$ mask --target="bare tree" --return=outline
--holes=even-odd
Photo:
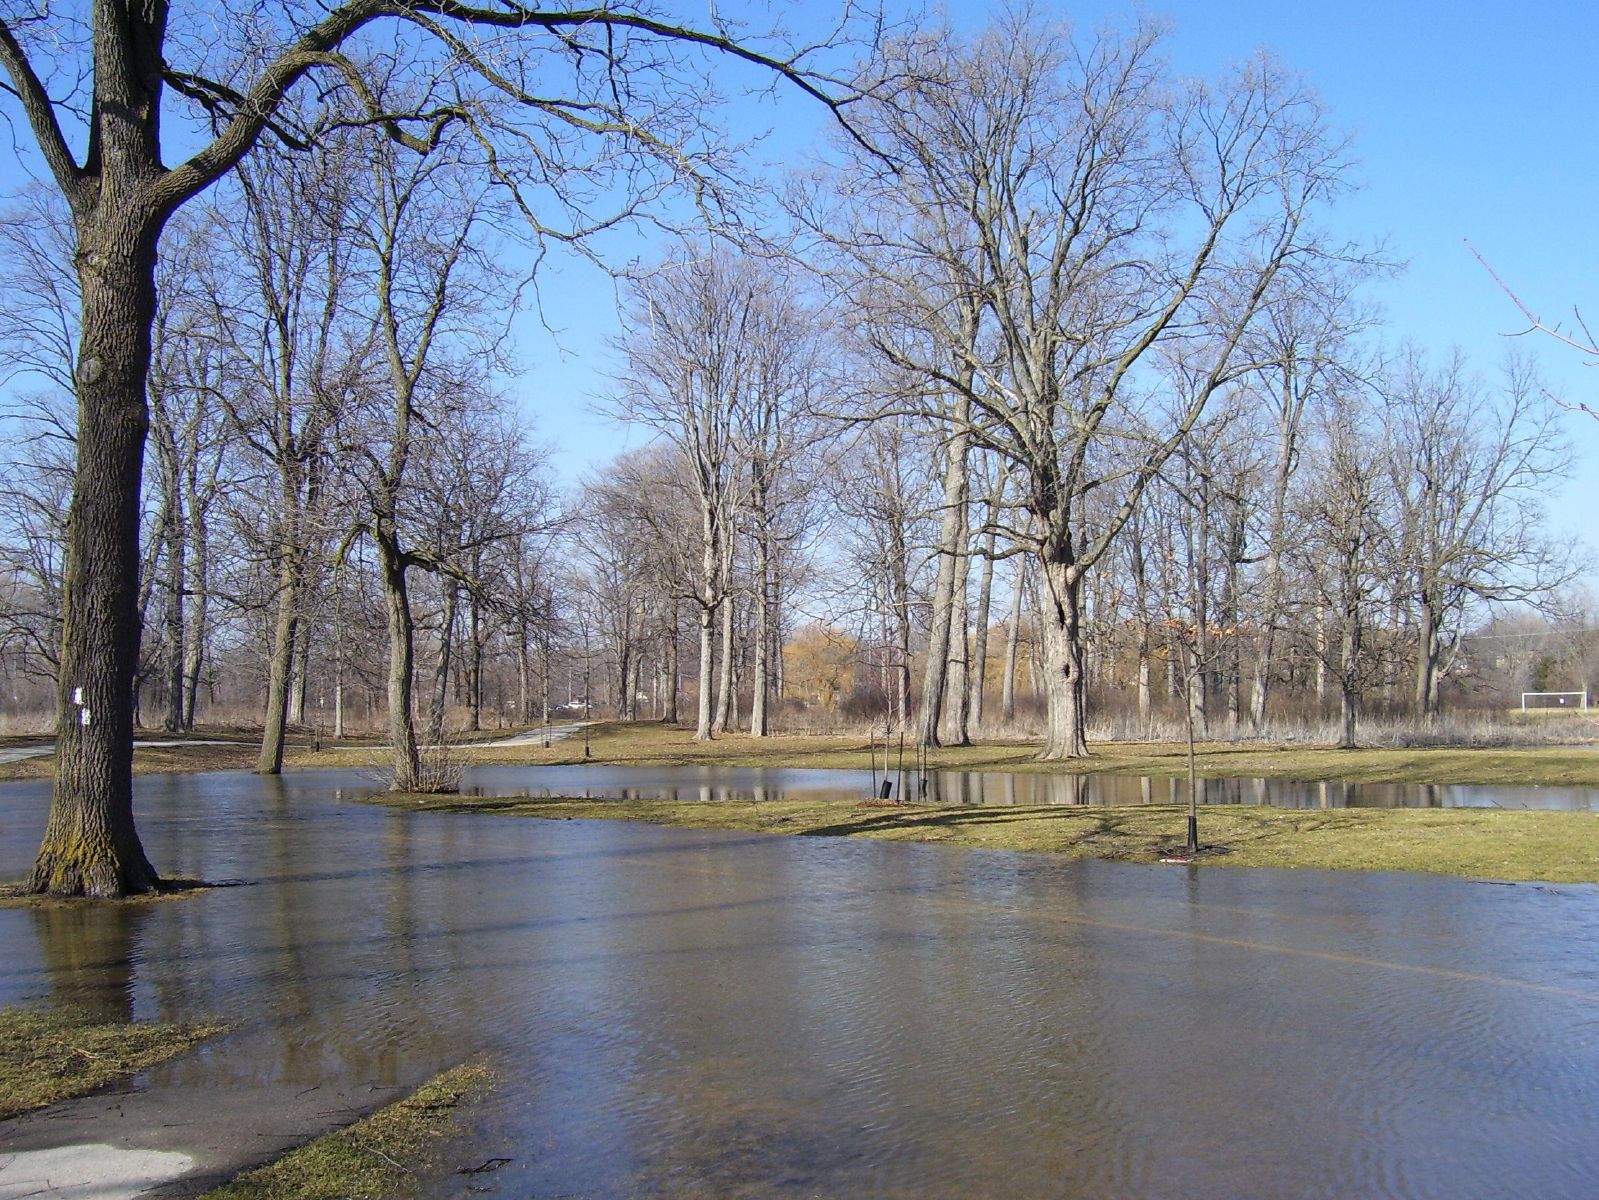
[[[1256,643],[1249,702],[1250,726],[1258,731],[1264,724],[1268,695],[1273,679],[1285,584],[1283,560],[1293,533],[1289,519],[1290,486],[1300,460],[1300,437],[1309,411],[1332,389],[1354,387],[1361,368],[1351,345],[1354,337],[1372,321],[1354,305],[1353,291],[1359,275],[1347,268],[1295,271],[1295,285],[1283,290],[1251,333],[1252,353],[1262,364],[1261,370],[1243,384],[1272,422],[1273,458],[1263,511],[1264,566],[1260,577]]]
[[[1405,575],[1411,586],[1417,634],[1414,701],[1417,714],[1429,719],[1439,711],[1439,670],[1447,649],[1456,643],[1470,602],[1523,601],[1550,593],[1574,575],[1570,551],[1544,537],[1541,497],[1568,470],[1570,450],[1558,426],[1560,413],[1525,360],[1509,359],[1504,366],[1504,384],[1496,397],[1471,375],[1458,351],[1435,371],[1412,349],[1386,387],[1394,413],[1394,483],[1399,504]]]
[[[1317,627],[1313,650],[1339,691],[1340,747],[1355,746],[1363,692],[1377,673],[1367,642],[1394,577],[1394,499],[1384,470],[1382,449],[1391,435],[1385,418],[1363,390],[1349,390],[1332,397],[1316,421],[1313,463],[1301,476],[1301,488],[1295,507],[1296,519],[1305,535],[1294,544],[1296,564],[1309,588],[1308,602],[1315,608]]]
[[[385,416],[362,433],[358,449],[365,466],[359,473],[367,507],[359,528],[377,548],[383,584],[389,639],[389,728],[394,765],[391,789],[411,792],[423,786],[413,708],[415,629],[406,573],[414,567],[447,572],[449,564],[429,550],[413,511],[416,495],[424,494],[413,474],[413,464],[443,424],[442,416],[453,406],[471,401],[485,348],[479,336],[506,287],[476,240],[479,222],[492,218],[485,190],[469,176],[458,156],[438,149],[426,158],[373,142],[367,164],[371,182],[368,206],[351,230],[360,255],[370,264],[374,278],[373,301]]]
[[[230,254],[209,270],[216,326],[246,384],[223,397],[233,425],[270,472],[274,497],[264,552],[275,570],[271,601],[276,614],[269,643],[267,700],[258,772],[280,772],[295,675],[303,695],[309,592],[317,547],[337,536],[325,514],[335,430],[362,392],[374,332],[371,309],[352,300],[371,291],[353,265],[352,192],[360,184],[352,137],[295,157],[264,155],[242,164],[222,198],[211,206],[213,225],[228,232]]]
[[[322,113],[303,126],[289,116],[284,101],[307,80],[398,140],[426,151],[453,125],[469,133],[484,170],[511,189],[536,232],[569,241],[642,211],[684,180],[709,212],[728,207],[727,153],[704,119],[705,89],[689,62],[700,52],[746,62],[837,108],[848,93],[813,67],[835,38],[796,47],[712,20],[705,29],[682,24],[633,5],[577,10],[356,1],[309,9],[272,3],[224,24],[216,41],[186,35],[196,26],[166,1],[94,0],[85,11],[14,5],[0,19],[0,61],[9,79],[4,102],[18,110],[51,177],[72,210],[82,311],[74,381],[79,409],[74,501],[69,519],[55,798],[30,884],[33,891],[111,896],[148,890],[159,881],[136,835],[131,803],[132,703],[138,641],[138,513],[158,241],[169,217],[238,163],[264,136],[303,147],[322,133]],[[423,83],[408,90],[411,105],[392,108],[361,66],[366,35],[388,39],[386,61]]]
[[[742,503],[751,495],[751,462],[759,464],[764,476],[753,488],[770,508],[782,444],[780,418],[794,387],[793,366],[776,358],[791,341],[792,304],[773,290],[771,273],[756,260],[711,247],[686,247],[631,284],[627,317],[630,329],[619,345],[628,360],[620,399],[611,409],[618,416],[654,430],[675,446],[686,464],[698,514],[698,565],[692,594],[700,624],[699,740],[707,739],[729,722],[733,673],[733,603],[736,519]],[[712,668],[719,625],[722,644],[720,679]],[[760,451],[752,458],[745,438],[753,435]]]
[[[898,365],[971,405],[955,427],[977,447],[998,454],[1016,471],[1029,521],[1017,534],[1039,557],[1049,718],[1043,758],[1085,755],[1082,584],[1129,520],[1143,491],[1216,393],[1252,368],[1243,338],[1271,297],[1282,266],[1315,253],[1307,221],[1314,207],[1337,187],[1342,162],[1310,95],[1268,60],[1254,59],[1219,85],[1175,83],[1166,76],[1152,28],[1078,40],[1026,17],[1010,19],[967,45],[947,36],[905,46],[906,77],[936,80],[872,107],[873,132],[899,161],[892,175],[862,159],[844,184],[871,211],[903,212],[902,196],[914,207],[915,220],[855,220],[850,241],[870,250],[855,261],[892,259],[909,267],[884,275],[870,298],[893,315],[891,327],[925,329],[925,338],[878,337],[879,348]],[[1158,426],[1145,405],[1157,353],[1181,375],[1180,402]],[[1086,498],[1111,496],[1108,519],[1090,527],[1084,518]],[[967,297],[980,297],[983,328],[974,339],[967,327]]]

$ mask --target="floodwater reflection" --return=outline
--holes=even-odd
[[[99,992],[142,1020],[228,1015],[237,1031],[142,1078],[124,1111],[178,1089],[228,1097],[402,1087],[480,1050],[494,1055],[503,1080],[421,1195],[1269,1197],[1599,1194],[1599,890],[1502,886],[1407,876],[1141,867],[935,847],[393,810],[330,801],[353,777],[311,772],[272,783],[245,774],[140,778],[141,831],[156,863],[248,885],[139,909],[84,908],[73,925],[0,909],[0,1001]],[[0,786],[0,877],[21,874],[42,824],[47,785]],[[480,1176],[453,1173],[499,1156],[512,1162]]]
[[[724,767],[626,767],[582,765],[541,767],[477,767],[468,774],[469,786],[482,794],[525,794],[529,796],[659,800],[688,803],[780,800],[786,797],[858,799],[881,794],[884,775],[860,770]],[[1599,811],[1599,788],[1573,787],[1390,784],[1231,778],[1199,780],[1199,803],[1270,805],[1295,809],[1359,807],[1404,808],[1475,807]],[[890,771],[886,778],[892,798],[938,804],[1001,806],[1164,804],[1187,802],[1187,779],[1013,771]]]

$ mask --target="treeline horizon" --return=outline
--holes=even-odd
[[[1003,728],[1040,735],[1051,758],[1084,753],[1090,712],[1189,713],[1200,730],[1260,731],[1282,717],[1334,717],[1353,744],[1363,708],[1427,723],[1449,706],[1501,708],[1523,690],[1584,690],[1599,674],[1586,600],[1567,593],[1585,563],[1545,529],[1540,500],[1569,464],[1559,409],[1524,357],[1489,365],[1405,344],[1363,300],[1365,285],[1393,268],[1384,253],[1330,238],[1321,217],[1348,185],[1347,149],[1304,84],[1264,56],[1215,81],[1171,77],[1152,26],[1081,40],[1034,17],[1008,17],[970,38],[930,29],[883,48],[898,88],[861,100],[849,136],[771,192],[773,225],[739,245],[689,233],[620,278],[621,328],[606,412],[654,435],[563,496],[540,448],[560,417],[524,425],[506,330],[526,279],[503,268],[519,213],[514,194],[483,176],[466,141],[416,154],[349,121],[298,152],[264,148],[170,223],[163,240],[148,389],[150,432],[140,511],[138,720],[145,728],[190,729],[212,713],[260,717],[263,771],[280,767],[286,728],[385,728],[398,746],[571,709],[688,723],[703,737],[837,720],[876,722],[936,745]],[[37,187],[0,224],[16,436],[0,500],[0,665],[12,724],[55,705],[73,470],[80,309],[71,214]],[[1497,621],[1545,621],[1516,648],[1494,641]]]

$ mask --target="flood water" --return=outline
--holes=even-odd
[[[886,783],[890,796],[914,802],[1003,806],[1168,804],[1187,802],[1187,779],[1008,771],[906,770],[860,770],[702,766],[628,767],[595,764],[539,767],[480,767],[473,770],[470,783],[479,793],[682,802],[770,801],[787,797],[853,799],[879,794]],[[1455,807],[1599,811],[1599,788],[1577,787],[1390,784],[1233,778],[1199,780],[1199,803],[1262,804],[1288,808],[1451,808]]]
[[[355,776],[306,771],[273,781],[236,773],[140,778],[137,804],[147,849],[165,873],[249,884],[146,907],[0,910],[0,1004],[55,997],[141,1020],[228,1016],[237,1030],[135,1081],[143,1097],[194,1092],[221,1111],[245,1097],[406,1086],[479,1050],[493,1055],[502,1081],[421,1195],[535,1196],[1568,1197],[1599,1195],[1599,888],[1503,885],[1402,875],[1132,866],[929,846],[664,829],[638,824],[412,812],[334,802],[336,789],[368,786]],[[0,878],[23,874],[42,828],[45,784],[0,785]],[[504,1157],[509,1163],[473,1176],[454,1172]],[[0,1124],[0,1156],[16,1124]]]

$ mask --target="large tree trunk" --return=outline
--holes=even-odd
[[[1045,745],[1039,757],[1045,761],[1087,757],[1084,666],[1081,626],[1081,569],[1046,559],[1041,563],[1045,584],[1043,591],[1042,633],[1047,709]]]
[[[1352,749],[1357,747],[1357,738],[1358,695],[1355,688],[1346,681],[1340,681],[1340,726],[1341,734],[1338,748]]]
[[[1415,694],[1415,710],[1418,716],[1429,721],[1436,717],[1439,709],[1438,668],[1442,652],[1442,645],[1439,630],[1440,623],[1436,607],[1431,602],[1429,597],[1423,596],[1420,607],[1418,625],[1417,670]]]
[[[138,587],[140,480],[148,418],[145,390],[156,301],[154,280],[159,220],[118,209],[79,218],[77,260],[82,301],[82,330],[76,374],[78,399],[75,484],[67,522],[67,550],[63,589],[62,641],[57,688],[58,718],[54,789],[46,828],[28,884],[31,892],[109,897],[152,890],[160,882],[139,841],[132,812],[132,759],[134,684],[139,652]],[[129,198],[112,194],[97,201],[105,211]]]
[[[416,790],[420,777],[420,764],[413,712],[414,623],[408,600],[405,559],[391,537],[380,531],[375,539],[379,547],[389,640],[388,698],[390,733],[394,767],[390,790],[400,792]]]
[[[948,443],[943,488],[943,511],[938,549],[938,568],[934,589],[927,658],[924,672],[919,719],[918,740],[924,746],[941,746],[939,730],[948,677],[956,580],[959,575],[967,493],[969,436],[958,424]],[[958,413],[958,422],[966,419],[969,410]]]

